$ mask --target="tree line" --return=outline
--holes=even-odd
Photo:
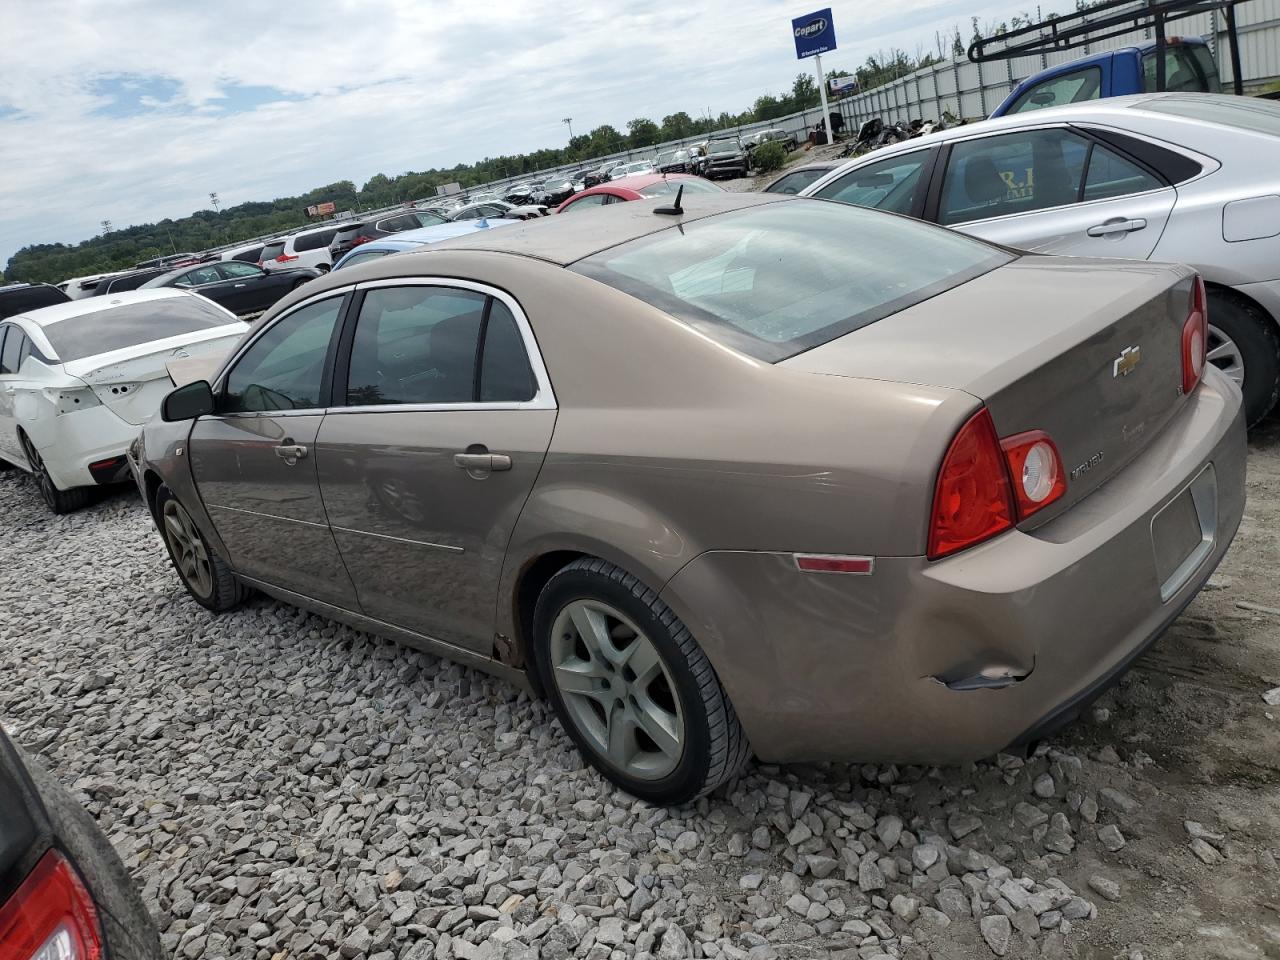
[[[663,117],[661,123],[644,117],[629,120],[621,131],[608,123],[571,138],[565,147],[550,147],[526,153],[485,158],[476,162],[397,175],[375,174],[360,188],[345,180],[315,188],[297,196],[250,202],[218,210],[204,208],[186,217],[116,229],[104,220],[102,234],[76,244],[39,244],[23,247],[11,257],[4,271],[4,282],[57,282],[73,277],[126,269],[138,262],[178,252],[199,251],[262,235],[282,233],[308,224],[306,207],[331,200],[338,210],[367,210],[434,196],[439,185],[457,182],[465,187],[532,174],[537,171],[773,119],[817,107],[821,101],[814,76],[800,72],[785,93],[760,95],[748,111],[692,116],[683,110]],[[897,49],[872,55],[853,73],[862,92],[890,82],[942,59],[945,44],[939,38],[937,54],[918,49],[914,55]],[[962,48],[959,31],[946,43]],[[828,77],[848,77],[848,71],[831,71]]]

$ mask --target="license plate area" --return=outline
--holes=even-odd
[[[1152,518],[1151,535],[1156,569],[1161,588],[1161,599],[1166,602],[1186,584],[1211,551],[1216,537],[1217,515],[1216,475],[1211,463],[1196,478]]]

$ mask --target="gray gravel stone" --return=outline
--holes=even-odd
[[[982,936],[990,949],[996,956],[1003,957],[1008,953],[1012,934],[1010,919],[1002,915],[990,915],[982,918],[979,923]]]
[[[1112,823],[1098,828],[1097,834],[1098,839],[1102,846],[1110,852],[1117,852],[1126,845],[1126,840],[1119,828]]]
[[[1121,900],[1121,888],[1116,881],[1097,875],[1089,877],[1088,883],[1089,887],[1105,899],[1115,902]]]

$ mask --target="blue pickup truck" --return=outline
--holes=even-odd
[[[1022,81],[990,116],[995,117],[1081,101],[1155,91],[1157,87],[1156,43],[1152,41],[1140,45],[1111,50],[1048,68]],[[1213,56],[1204,40],[1198,37],[1170,37],[1165,44],[1165,90],[1221,93],[1221,85]]]

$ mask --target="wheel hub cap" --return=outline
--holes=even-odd
[[[672,773],[683,754],[685,731],[683,714],[674,683],[653,642],[621,612],[601,601],[573,600],[562,609],[552,626],[551,674],[577,729],[609,764],[637,779],[654,780]]]
[[[1208,338],[1206,359],[1238,384],[1243,384],[1245,373],[1243,355],[1238,345],[1221,329],[1210,324],[1208,330]]]
[[[189,587],[202,597],[208,597],[212,592],[212,575],[209,556],[201,536],[189,514],[174,498],[165,503],[162,513],[164,535],[170,546],[177,569]]]

